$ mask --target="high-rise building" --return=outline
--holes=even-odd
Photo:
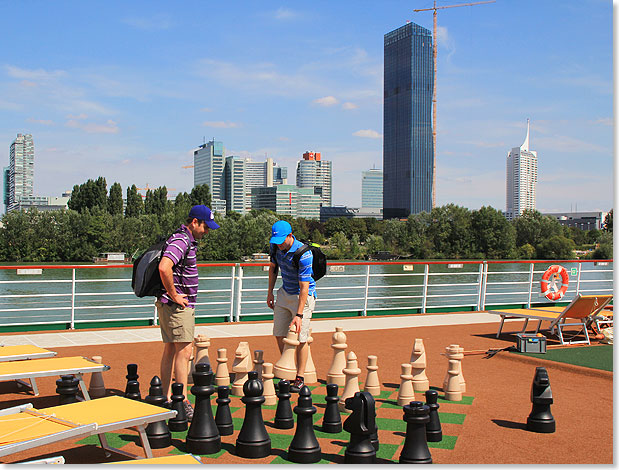
[[[321,154],[318,152],[304,152],[303,159],[297,163],[296,186],[300,188],[312,188],[315,194],[320,195],[321,206],[332,206],[332,170],[331,161],[321,160]]]
[[[245,185],[246,195],[245,197],[246,211],[252,210],[252,189],[262,187],[271,187],[275,185],[287,184],[287,167],[278,167],[272,158],[268,157],[265,162],[254,162],[247,158],[245,162]]]
[[[384,183],[383,196],[383,210],[384,218],[403,218],[412,213],[429,212],[433,206],[434,153],[432,135],[433,52],[432,32],[412,22],[384,35],[384,117],[383,160]]]
[[[235,211],[244,214],[246,210],[246,159],[236,156],[228,156],[225,161],[224,176],[225,180],[224,183],[226,206],[226,212]]]
[[[320,219],[320,196],[314,193],[313,188],[302,188],[292,185],[276,185],[271,187],[260,187],[252,189],[252,207],[256,209],[267,209],[275,212],[281,215],[288,215],[294,217],[303,217],[307,219]]]
[[[4,167],[3,170],[3,203],[5,207],[5,212],[8,207],[9,203],[10,183],[9,185],[10,177],[10,167]]]
[[[31,134],[18,134],[10,147],[8,182],[8,197],[5,198],[8,203],[6,207],[7,212],[13,210],[13,206],[17,205],[22,197],[29,197],[34,196],[33,184],[34,182],[34,146],[33,139]]]
[[[512,220],[519,217],[525,209],[535,210],[536,206],[536,190],[538,165],[537,152],[529,149],[529,139],[530,133],[529,120],[527,120],[527,133],[523,144],[519,147],[513,147],[507,156],[506,173],[506,210],[505,215],[508,220]]]
[[[224,170],[226,153],[223,142],[212,140],[202,145],[194,151],[194,186],[204,184],[208,184],[213,201],[218,200],[216,205],[221,206],[221,201],[225,201],[224,182]]]
[[[383,171],[375,168],[362,172],[362,201],[361,208],[382,208],[383,200]]]

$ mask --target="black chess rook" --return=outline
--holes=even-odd
[[[354,396],[350,397],[345,400],[345,408],[352,411],[351,415],[346,419],[343,426],[344,430],[350,433],[350,440],[345,452],[344,464],[374,464],[376,457],[376,450],[371,441],[371,435],[376,431],[375,416],[375,400],[369,392],[355,392]]]
[[[312,416],[316,413],[317,409],[312,403],[311,391],[308,386],[303,386],[299,392],[298,405],[294,407],[294,412],[297,416],[297,425],[293,439],[288,450],[288,460],[297,463],[307,464],[321,461],[321,449],[314,432]]]
[[[211,395],[216,392],[213,385],[214,375],[210,369],[210,365],[206,362],[200,362],[195,365],[195,370],[192,375],[194,384],[191,388],[191,392],[196,398],[194,414],[186,439],[186,448],[188,452],[199,454],[212,454],[221,451],[221,438],[212,413],[211,400]]]
[[[430,419],[429,414],[430,410],[428,406],[418,401],[411,401],[408,405],[404,405],[404,420],[407,424],[404,446],[401,452],[399,460],[399,464],[432,464],[432,458],[427,444],[426,435],[426,426]]]
[[[167,447],[171,445],[171,434],[165,420],[159,421],[148,424],[145,431],[151,448],[157,449]],[[149,394],[144,399],[145,402],[153,405],[163,407],[166,400],[166,398],[163,393],[162,382],[158,376],[154,376],[150,382]]]
[[[79,402],[77,395],[79,391],[79,380],[72,375],[62,375],[60,379],[56,380],[56,391],[59,395],[59,404],[62,405]]]
[[[171,409],[176,411],[177,413],[176,417],[168,419],[168,424],[169,430],[173,432],[181,432],[188,429],[188,420],[184,409],[183,402],[185,398],[183,394],[183,384],[177,382],[172,384]]]
[[[425,392],[426,404],[429,408],[429,415],[430,419],[426,426],[426,436],[427,442],[442,442],[442,429],[438,411],[440,405],[438,405],[438,391],[430,389]]]
[[[217,407],[215,418],[215,422],[221,436],[233,435],[234,428],[229,405],[231,401],[229,397],[230,393],[230,388],[227,386],[220,386],[217,388],[218,398],[216,399]]]
[[[555,420],[550,410],[550,406],[553,402],[553,398],[549,378],[547,371],[544,367],[537,367],[534,378],[531,390],[531,395],[532,409],[527,419],[526,428],[527,430],[540,433],[551,433],[555,432],[556,426]]]
[[[282,429],[292,429],[294,426],[294,419],[292,409],[290,402],[291,395],[290,390],[290,382],[287,380],[280,380],[278,384],[278,393],[277,391],[278,402],[273,424],[275,428]]]
[[[326,406],[322,424],[322,431],[328,433],[338,433],[342,431],[342,424],[340,411],[338,405],[339,398],[338,393],[338,384],[327,384],[326,388],[327,394],[325,398]]]
[[[245,416],[242,427],[236,441],[236,455],[245,458],[262,458],[270,455],[271,449],[271,440],[266,430],[262,414],[261,406],[265,399],[263,395],[263,387],[262,382],[258,380],[258,373],[255,371],[250,371],[248,375],[248,379],[243,386],[243,391],[244,395],[240,400],[245,404],[246,408]]]

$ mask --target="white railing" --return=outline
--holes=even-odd
[[[329,262],[329,273],[318,282],[316,315],[364,315],[392,312],[426,313],[430,310],[460,310],[483,311],[488,306],[520,305],[529,307],[533,304],[548,301],[540,295],[539,280],[550,264],[563,264],[570,274],[570,283],[562,302],[570,301],[576,294],[613,293],[612,260],[594,261],[567,260],[561,261],[499,262],[495,261],[423,262]],[[98,266],[49,266],[36,266],[43,271],[36,277],[16,274],[21,267],[32,271],[32,266],[0,266],[0,326],[66,325],[67,329],[98,323],[141,321],[157,324],[157,316],[153,297],[138,299],[132,294],[129,277],[117,277],[118,269],[131,276],[130,265]],[[196,315],[197,321],[241,321],[245,319],[272,318],[272,312],[266,305],[266,290],[268,283],[267,265],[263,263],[212,263],[199,265],[201,272],[208,271],[210,275],[200,277]],[[276,290],[282,283],[278,280]],[[115,277],[107,277],[111,272]]]

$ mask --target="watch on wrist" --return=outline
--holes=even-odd
[[[296,317],[303,318],[303,315],[298,313],[297,312]]]

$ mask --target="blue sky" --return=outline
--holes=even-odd
[[[172,194],[190,190],[193,184],[192,164],[192,151],[206,139],[223,140],[229,155],[249,156],[258,161],[268,156],[287,168],[293,184],[296,164],[306,150],[317,151],[333,163],[334,205],[360,206],[361,170],[382,166],[383,35],[411,20],[431,30],[433,13],[411,11],[432,6],[432,0],[275,2],[141,1],[122,2],[34,1],[2,2],[0,64],[0,142],[4,142],[4,166],[8,165],[9,147],[17,133],[32,133],[35,144],[35,194],[56,195],[90,178],[104,176],[109,184],[167,186]],[[539,1],[535,0],[498,0],[493,4],[439,10],[438,19],[437,205],[453,203],[473,209],[486,205],[505,210],[505,158],[510,149],[524,142],[527,118],[531,119],[531,149],[539,152],[537,206],[539,211],[609,210],[613,203],[613,147],[612,2],[604,0]],[[438,6],[461,2],[439,0]]]

